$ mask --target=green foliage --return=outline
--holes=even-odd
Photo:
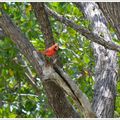
[[[22,60],[27,62],[28,67],[32,70],[32,75],[36,78],[36,82],[38,82],[39,87],[41,94],[40,96],[37,94],[35,89],[31,86],[27,79],[28,79],[25,74],[26,70],[26,67],[22,65],[22,62],[18,60],[20,53],[16,45],[8,38],[4,38],[6,39],[0,40],[0,102],[2,101],[3,106],[2,104],[0,107],[0,117],[6,117],[10,118],[21,117],[29,117],[33,118],[38,117],[49,117],[54,116],[52,111],[48,105],[46,96],[45,95],[42,85],[39,80],[35,73],[35,72],[31,66],[23,56]],[[12,19],[15,24],[19,26],[23,34],[27,35],[26,36],[30,41],[37,49],[41,48],[42,49],[44,48],[44,44],[43,37],[38,25],[35,17],[34,14],[31,9],[31,5],[28,3],[3,3],[2,6],[5,11]]]
[[[10,117],[8,118],[14,117],[12,118],[19,117],[47,117],[52,115],[52,113],[53,112],[49,111],[49,107],[46,108],[46,104],[47,100],[45,94],[42,94],[39,99],[39,96],[35,94],[37,93],[27,81],[28,78],[26,78],[25,73],[26,71],[24,66],[19,62],[17,58],[18,54],[20,54],[14,43],[9,39],[7,38],[3,39],[5,40],[0,40],[0,81],[0,101],[4,102],[3,103],[3,104],[0,108],[0,117]],[[42,112],[47,112],[50,114],[42,114]],[[41,92],[44,93],[44,92],[41,86]],[[40,103],[40,107],[39,105]],[[34,74],[34,71],[33,72]]]
[[[32,67],[24,57],[20,53],[16,45],[8,38],[3,39],[5,40],[0,40],[0,117],[10,117],[8,118],[23,117],[29,118],[38,117],[54,117],[53,111],[51,109],[48,104],[45,92],[39,78],[36,73]],[[82,91],[87,95],[91,102],[93,97],[93,93],[94,79],[93,81],[94,66],[95,62],[94,61],[93,52],[89,41],[74,30],[55,20],[54,18],[50,17],[50,22],[53,33],[54,38],[56,42],[60,44],[60,49],[58,53],[64,69],[77,84]],[[22,32],[29,40],[33,44],[36,49],[42,50],[45,48],[43,36],[38,23],[36,19],[30,3],[16,3],[11,2],[7,3],[2,3],[2,6],[5,11],[11,18],[16,25],[20,28]],[[53,3],[46,3],[50,8],[62,15],[74,21],[75,23],[87,28],[90,23],[83,18],[83,14],[71,3],[67,3],[61,2],[62,3],[55,2]],[[31,85],[28,81],[28,79],[25,74],[27,71],[25,66],[23,66],[22,62],[17,59],[21,55],[22,57],[22,61],[25,61],[32,72],[32,74],[35,79],[40,91],[41,95],[38,95],[35,89]],[[120,114],[119,106],[115,110]],[[68,97],[68,98],[74,106],[74,102]],[[4,103],[1,106],[1,100]],[[118,105],[119,103],[119,99],[117,99]],[[119,91],[119,86],[118,89]]]
[[[0,117],[7,117],[11,118],[20,117],[55,117],[52,111],[48,105],[46,96],[44,90],[40,81],[36,75],[34,70],[24,57],[21,59],[26,62],[28,66],[31,70],[34,77],[36,77],[37,84],[39,85],[40,91],[42,94],[39,96],[37,95],[35,90],[28,82],[27,78],[25,74],[26,70],[26,67],[22,65],[22,62],[18,60],[20,53],[16,45],[8,38],[3,39],[5,40],[0,40],[0,76],[0,101],[3,101],[3,105],[0,108]],[[90,42],[86,40],[83,36],[81,36],[72,29],[64,25],[50,17],[50,21],[53,34],[55,41],[61,45],[61,49],[58,53],[60,57],[61,61],[63,65],[63,69],[70,75],[72,79],[76,81],[76,82],[80,88],[84,92],[88,95],[89,99],[92,100],[92,93],[93,95],[92,88],[94,83],[92,78],[92,74],[89,73],[93,71],[94,65],[93,67],[94,61],[93,54],[90,46]],[[43,36],[38,24],[31,6],[29,3],[14,3],[2,3],[2,6],[5,11],[11,18],[15,24],[19,26],[22,32],[29,40],[33,44],[36,49],[42,50],[45,48]],[[86,20],[83,21],[83,16],[81,12],[71,3],[47,3],[50,8],[79,24],[84,26],[88,26],[89,24]],[[75,103],[71,101],[73,105]]]

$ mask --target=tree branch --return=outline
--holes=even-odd
[[[83,108],[86,106],[85,103],[86,99],[85,96],[83,102],[80,97],[81,97],[81,93],[78,88],[76,84],[70,79],[67,79],[66,74],[62,73],[63,74],[59,74],[51,67],[53,66],[44,66],[44,63],[42,59],[42,56],[38,56],[38,55],[31,43],[28,40],[21,32],[19,28],[14,24],[12,22],[8,16],[2,11],[2,14],[0,18],[0,26],[11,39],[15,42],[17,46],[20,50],[26,57],[35,69],[41,79],[43,83],[43,84],[51,83],[50,84],[45,86],[45,89],[51,90],[52,89],[54,96],[55,97],[59,98],[57,93],[56,92],[54,88],[56,85],[56,84],[61,87],[56,87],[57,91],[62,91],[62,89],[69,95],[71,95],[75,101],[75,102],[78,106],[79,109],[81,105],[84,111],[85,111],[86,117],[95,117],[94,113],[92,111],[90,107],[89,109],[90,104],[88,100],[89,106],[86,107],[88,108]],[[63,101],[59,101],[59,99],[56,99],[58,100],[54,102],[54,98],[53,100],[52,98],[53,102],[52,106],[57,106],[56,105],[55,102],[59,103],[61,105],[59,109],[58,107],[56,112],[58,112],[61,107],[65,109],[66,106],[67,110],[66,108],[67,111],[65,112],[69,112],[70,117],[78,117],[79,115],[75,112],[74,112],[72,107],[69,104],[69,102],[66,102],[65,99],[60,99]],[[59,113],[60,117],[62,116],[65,117],[67,116],[66,113]],[[61,94],[58,94],[64,97],[62,98],[65,98],[63,92],[58,92]],[[54,82],[49,82],[51,81],[55,81]],[[71,111],[68,110],[72,109],[71,110]],[[59,68],[58,70],[60,71]],[[47,92],[49,92],[48,90]],[[67,103],[67,107],[66,105]],[[57,94],[54,94],[55,93]],[[53,107],[54,108],[56,107]]]
[[[35,14],[39,24],[40,24],[41,27],[40,27],[43,34],[45,40],[46,48],[47,48],[54,44],[54,39],[52,34],[52,30],[50,26],[50,22],[49,21],[48,16],[44,8],[44,4],[42,3],[31,3],[31,4],[34,9]]]
[[[61,88],[58,82],[58,85],[57,85],[51,81],[49,76],[46,78],[46,74],[49,73],[54,74],[50,72],[52,71],[50,70],[51,71],[47,71],[45,70],[49,70],[47,66],[47,69],[44,69],[43,71],[43,75],[45,72],[45,75],[44,79],[45,79],[47,79],[47,81],[45,80],[44,81],[44,86],[46,90],[48,97],[49,102],[52,108],[56,114],[56,116],[61,117],[80,117],[79,115],[72,106],[67,99],[64,92]],[[51,27],[50,24],[49,19],[44,7],[44,3],[31,3],[35,13],[37,19],[41,27],[41,31],[42,31],[44,36],[46,47],[47,47],[51,46],[54,42],[54,40]],[[49,80],[49,81],[48,83],[48,78]],[[56,105],[54,104],[57,103]],[[69,107],[69,111],[68,109]]]
[[[33,78],[31,69],[29,67],[26,61],[24,60],[23,59],[22,55],[18,54],[17,57],[17,61],[15,61],[17,65],[18,63],[18,62],[24,66],[25,66],[26,70],[25,75],[26,76],[28,81],[32,86],[35,90],[37,94],[41,95],[40,94],[39,88],[35,83],[35,78]]]
[[[22,34],[21,30],[14,24],[13,23],[9,17],[9,16],[6,15],[3,10],[0,9],[0,10],[2,13],[2,15],[0,17],[0,27],[4,30],[5,34],[9,36],[17,46],[21,53],[23,53],[28,60],[36,70],[37,72],[38,70],[38,74],[41,75],[42,73],[42,67],[44,64],[42,55],[39,55],[40,59],[39,58],[39,63],[36,61],[34,56],[33,51],[35,51],[34,47],[33,46],[29,41],[24,35],[25,34]],[[39,64],[40,63],[42,64]]]
[[[33,8],[37,19],[39,24],[44,37],[46,49],[47,48],[51,46],[55,43],[54,38],[53,36],[51,27],[47,12],[45,10],[44,3],[31,3],[31,4]],[[58,54],[56,54],[56,55],[52,57],[53,62],[54,61],[56,57],[57,58],[58,58]],[[57,65],[58,63],[61,67],[62,66],[59,59],[57,59]]]
[[[45,63],[41,60],[43,59],[42,56],[39,55],[40,58],[38,63],[38,60],[37,62],[34,56],[33,51],[35,51],[34,47],[33,46],[28,40],[21,32],[19,28],[14,24],[13,23],[9,17],[9,16],[6,15],[3,10],[0,9],[2,11],[2,15],[0,17],[0,26],[2,29],[3,30],[4,30],[6,36],[9,36],[15,44],[16,44],[18,48],[28,60],[30,62],[37,72],[40,78],[41,78],[42,70],[42,66]],[[39,90],[33,81],[30,77],[29,75],[29,81],[31,84],[35,89],[38,94],[39,94]],[[18,58],[20,63],[21,61],[19,60],[23,59],[22,58],[21,59],[19,55]],[[28,77],[28,74],[25,75]],[[42,63],[43,63],[43,64],[39,64]]]
[[[67,94],[71,96],[75,102],[77,106],[83,113],[85,117],[91,117],[89,118],[96,117],[95,113],[92,111],[90,102],[89,101],[86,95],[83,93],[82,92],[75,83],[60,67],[56,65],[54,65],[54,70],[53,67],[49,65],[49,66],[43,68],[43,76],[42,80],[43,78],[44,83],[49,83],[53,81],[55,83],[63,89],[66,93]]]
[[[75,100],[75,102],[80,110],[84,113],[86,117],[95,117],[95,114],[92,112],[90,103],[89,102],[86,96],[82,93],[77,86],[73,81],[73,80],[69,78],[69,77],[63,70],[58,67],[60,66],[54,65],[55,71],[51,66],[45,67],[44,67],[43,71],[43,75],[46,76],[42,79],[45,79],[43,80],[50,83],[50,80],[54,82],[58,85],[57,87],[59,86],[69,95]],[[48,32],[49,34],[49,30],[50,32],[50,37],[52,33],[50,30],[52,29],[48,28],[50,27],[49,19],[45,17],[48,17],[45,10],[44,9],[44,4],[42,3],[33,3],[32,5],[36,14],[36,18],[37,17],[40,24],[42,28],[41,28],[43,32],[44,36],[47,35],[46,40],[50,41],[48,40],[51,40],[47,38],[50,38]]]
[[[105,41],[104,38],[100,37],[92,32],[76,24],[71,20],[70,20],[59,14],[55,12],[46,6],[45,7],[45,8],[49,16],[52,16],[57,20],[63,23],[67,26],[71,27],[72,28],[84,36],[88,39],[92,41],[93,42],[97,43],[103,46],[108,49],[113,50],[120,52],[120,46],[111,41]]]
[[[47,92],[52,89],[54,97],[50,99],[52,100],[50,101],[53,101],[52,107],[53,106],[54,106],[53,108],[57,106],[59,103],[59,108],[56,109],[56,113],[58,113],[57,117],[79,117],[79,115],[70,104],[69,102],[66,102],[65,96],[64,92],[59,92],[63,90],[58,86],[56,88],[56,84],[54,82],[44,82],[45,79],[42,78],[47,78],[47,74],[43,74],[43,73],[47,73],[48,72],[44,71],[45,66],[44,65],[43,59],[41,55],[38,55],[36,51],[32,45],[24,35],[25,34],[22,34],[19,28],[14,24],[13,23],[9,17],[10,16],[7,16],[3,10],[0,9],[0,11],[2,11],[2,15],[0,17],[0,26],[11,39],[16,44],[18,48],[28,60],[34,68],[38,74],[42,81],[42,82],[44,86],[46,90],[47,88]],[[63,109],[64,109],[64,113],[60,111]],[[61,96],[61,100],[60,102],[59,96]],[[57,99],[55,99],[57,101],[54,101],[54,100],[55,96]],[[52,96],[49,94],[47,95],[50,95],[49,99]],[[70,114],[65,114],[68,112]],[[58,91],[58,93],[55,92]],[[44,83],[46,84],[45,86]],[[47,85],[48,84],[50,85]],[[55,88],[57,89],[54,89]],[[61,94],[58,94],[59,93]]]
[[[58,80],[54,81],[62,87],[60,88],[63,88],[68,95],[72,96],[72,97],[75,101],[78,106],[78,108],[82,109],[82,113],[83,111],[85,115],[87,117],[93,118],[91,117],[96,117],[95,113],[92,111],[90,102],[89,102],[88,98],[78,87],[75,83],[68,75],[68,74],[63,71],[59,66],[55,65],[54,64],[54,68],[61,77],[63,80],[56,79]],[[53,75],[57,77],[55,78],[59,78],[55,75]],[[65,80],[64,81],[64,82],[61,81]],[[68,85],[65,85],[66,84]]]

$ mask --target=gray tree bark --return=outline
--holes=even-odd
[[[112,51],[113,50],[114,50],[120,51],[120,47],[111,42],[111,37],[109,32],[106,26],[106,22],[102,14],[98,9],[97,5],[94,3],[77,3],[78,8],[80,7],[87,17],[91,21],[93,29],[93,32],[90,31],[82,28],[83,27],[76,25],[73,21],[69,20],[64,17],[57,14],[46,9],[49,15],[52,14],[58,20],[62,22],[66,25],[71,27],[88,38],[91,39],[93,38],[95,43],[93,43],[94,54],[96,58],[95,77],[96,82],[95,89],[95,94],[93,102],[93,108],[96,113],[98,117],[113,117],[114,113],[115,97],[116,93],[117,65],[117,61],[116,52]],[[57,117],[79,117],[79,115],[73,108],[67,100],[63,91],[64,91],[75,98],[79,105],[78,106],[80,105],[85,109],[87,116],[92,116],[88,114],[90,113],[91,115],[91,108],[87,107],[85,103],[89,102],[84,96],[82,92],[78,90],[76,85],[72,83],[71,78],[70,80],[68,76],[66,79],[66,74],[62,71],[61,77],[54,71],[52,67],[47,67],[49,68],[44,68],[46,69],[50,68],[53,72],[53,73],[48,70],[52,75],[44,75],[50,79],[49,81],[44,81],[42,80],[43,83],[49,98],[49,101]],[[41,79],[44,79],[41,77],[45,71],[43,69],[42,60],[38,61],[33,57],[35,56],[33,51],[35,51],[34,47],[29,43],[26,37],[22,34],[21,33],[20,29],[15,25],[14,25],[10,19],[6,14],[2,14],[2,16],[0,16],[0,25],[5,32],[5,34],[9,36],[16,44],[21,51],[26,57],[33,66],[37,72]],[[52,43],[51,42],[46,40],[54,38],[46,35],[48,34],[50,29],[47,29],[42,28],[46,42],[48,46]],[[112,50],[105,49],[105,47],[101,46],[102,45],[103,45]],[[47,16],[41,16],[40,14],[40,19]],[[50,26],[49,23],[45,26],[47,27]],[[44,20],[42,24],[44,26]],[[97,41],[98,38],[101,41]],[[102,44],[100,45],[96,44],[97,43]],[[54,79],[53,80],[54,75],[56,75]],[[102,37],[98,37],[99,34],[99,36],[104,36]],[[95,116],[94,114],[92,117]],[[42,59],[42,57],[39,58]],[[106,40],[105,42],[103,41]]]
[[[115,27],[116,33],[116,34],[119,40],[120,40],[120,11],[119,13],[120,9],[120,2],[106,2],[102,3],[104,2],[99,2],[98,4],[100,8],[104,14],[107,20],[112,26],[114,29]]]
[[[117,59],[116,52],[111,50],[109,50],[102,46],[95,43],[92,43],[92,46],[94,50],[94,55],[96,59],[95,74],[95,83],[94,92],[93,105],[93,109],[97,116],[98,117],[106,117],[106,118],[115,116],[114,115],[115,102],[116,94],[116,89],[117,71]],[[102,35],[105,41],[112,41],[112,39],[109,31],[107,27],[107,23],[102,13],[98,7],[96,3],[75,3],[78,8],[83,11],[83,12],[87,19],[91,21],[91,26],[93,33],[98,35],[98,36]]]

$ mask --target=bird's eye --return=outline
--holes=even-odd
[[[58,50],[58,46],[55,46],[55,50]]]

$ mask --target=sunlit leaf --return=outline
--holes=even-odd
[[[90,62],[90,60],[87,54],[86,53],[83,55],[83,59],[86,64]]]
[[[29,4],[26,8],[26,14],[29,14],[32,9],[32,6],[30,5]]]

